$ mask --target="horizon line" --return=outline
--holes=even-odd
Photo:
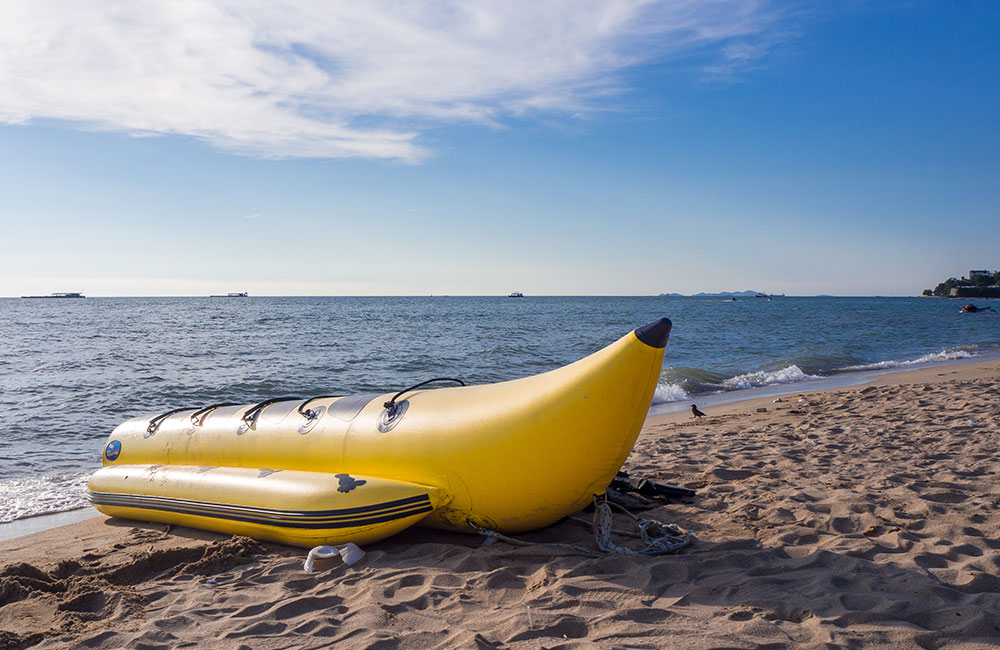
[[[85,295],[80,299],[97,298],[230,298],[234,299],[247,298],[419,298],[442,298],[447,297],[462,298],[511,297],[505,294],[491,294],[258,294],[243,296],[232,296],[205,294],[152,294],[148,295],[132,294],[110,295],[111,294]],[[576,297],[580,298],[591,297],[609,298],[613,297],[644,298],[698,298],[728,296],[750,298],[754,296],[742,296],[735,292],[699,292],[694,294],[526,294],[520,297],[531,298]],[[950,298],[954,296],[924,296],[920,294],[871,294],[867,295],[849,294],[790,294],[766,293],[767,297],[790,298],[810,298],[821,297],[844,298],[884,298],[941,297]],[[0,299],[54,299],[49,296],[26,296],[0,296]]]

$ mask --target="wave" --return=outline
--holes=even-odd
[[[845,367],[841,371],[856,371],[886,369],[906,367],[973,358],[980,356],[975,351],[961,348],[955,348],[932,353],[926,354],[915,359],[900,361],[891,360]]]
[[[671,383],[659,383],[656,387],[652,401],[652,404],[658,404],[686,400],[690,398],[690,394],[677,384]]]
[[[837,369],[852,365],[863,363],[867,360],[846,350],[825,350],[803,349],[770,361],[764,367],[771,370],[778,369],[784,369],[794,366],[799,368],[805,375],[826,376]]]
[[[723,387],[729,390],[738,390],[777,384],[793,383],[820,378],[819,376],[805,373],[796,364],[774,371],[759,371],[738,375],[722,381]]]
[[[722,383],[729,375],[699,368],[680,366],[664,368],[660,377],[660,386],[675,386],[671,389],[664,388],[662,392],[666,393],[675,392],[679,395],[684,394],[677,399],[684,399],[689,395],[719,390]]]
[[[776,370],[763,370],[744,373],[731,376],[699,368],[681,367],[670,367],[663,370],[651,403],[658,404],[687,400],[697,395],[717,393],[783,384],[792,384],[850,372],[904,368],[976,358],[983,355],[977,346],[952,348],[927,354],[908,360],[891,360],[843,366],[829,365],[837,361],[844,362],[843,357],[808,357],[805,363],[809,371],[802,369],[799,363],[793,363]],[[816,362],[826,360],[826,364]]]
[[[695,395],[745,389],[761,386],[798,382],[820,378],[816,375],[805,373],[796,365],[790,365],[779,370],[769,371],[759,371],[730,376],[720,373],[697,368],[675,367],[664,369],[654,393],[652,404],[658,404],[687,400]]]
[[[0,524],[35,516],[56,513],[87,507],[90,503],[86,500],[85,492],[90,473],[77,473],[65,476],[16,479],[0,481],[0,491],[5,495],[0,510]]]

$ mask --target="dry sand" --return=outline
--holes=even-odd
[[[1000,648],[1000,482],[996,479],[1000,426],[1000,362],[943,366],[883,377],[865,386],[739,403],[708,410],[710,417],[693,422],[686,413],[650,417],[625,469],[699,491],[696,497],[661,505],[642,514],[696,531],[696,544],[674,556],[585,558],[544,547],[480,546],[481,538],[424,530],[409,531],[369,548],[360,564],[310,575],[301,570],[306,551],[184,529],[97,518],[0,543],[0,648],[256,649],[299,648],[823,648]],[[588,526],[569,520],[521,539],[594,545]]]

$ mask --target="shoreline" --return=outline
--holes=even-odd
[[[933,370],[937,368],[968,364],[1000,364],[1000,353],[965,358],[931,362],[905,367],[895,367],[841,372],[803,381],[771,384],[736,390],[722,391],[692,395],[685,399],[659,403],[651,405],[648,416],[655,416],[687,410],[691,403],[697,403],[700,407],[720,407],[743,401],[753,401],[769,397],[777,397],[808,392],[830,391],[876,383],[881,381],[892,382],[896,381],[895,376]]]
[[[697,399],[698,408],[706,413],[708,417],[730,415],[736,413],[771,407],[775,399],[791,395],[798,396],[832,394],[842,392],[857,392],[867,387],[900,386],[916,384],[931,384],[956,380],[968,380],[1000,377],[1000,358],[985,359],[964,359],[926,365],[910,369],[892,369],[857,373],[859,379],[845,384],[826,382],[828,378],[774,386],[774,391],[764,390],[772,387],[761,387],[710,395],[721,399]],[[691,418],[689,408],[695,399],[679,402],[680,406],[667,411],[650,412],[643,428],[662,424],[682,422]],[[789,400],[783,399],[779,404],[786,406],[795,403],[795,399]],[[720,398],[741,393],[737,399],[728,400]],[[839,377],[829,379],[839,381]]]
[[[1000,635],[1000,491],[995,449],[1000,439],[1000,360],[953,363],[880,374],[865,385],[801,391],[801,396],[776,403],[770,394],[707,408],[708,417],[695,420],[686,412],[649,415],[624,470],[697,491],[695,497],[659,503],[641,515],[695,532],[692,546],[675,555],[582,557],[548,546],[487,545],[476,535],[413,528],[367,548],[363,562],[314,574],[303,573],[306,550],[187,529],[97,516],[0,542],[0,648],[198,647],[213,644],[275,650],[286,647],[515,648],[730,648],[932,647],[944,650],[986,650]],[[523,541],[595,547],[591,526],[570,519],[517,537]],[[629,529],[631,520],[615,514],[614,528]]]
[[[869,370],[845,373],[806,381],[760,386],[744,389],[699,395],[687,399],[652,405],[648,411],[644,427],[667,422],[679,422],[688,417],[690,404],[694,403],[709,416],[734,413],[746,408],[767,408],[777,398],[789,395],[829,392],[871,385],[884,385],[934,381],[936,378],[952,376],[956,373],[938,373],[937,369],[955,366],[971,366],[982,369],[971,371],[977,378],[994,370],[1000,371],[1000,356],[986,358],[958,359],[926,364],[911,368],[896,368]],[[0,524],[0,542],[94,517],[104,516],[89,506],[66,511],[35,515]]]
[[[85,507],[54,513],[47,513],[23,518],[0,524],[0,542],[67,525],[93,517],[102,516],[97,511],[90,507]]]

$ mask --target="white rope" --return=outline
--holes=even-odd
[[[594,498],[595,511],[592,524],[598,548],[606,554],[657,556],[676,552],[690,545],[694,539],[693,531],[685,531],[675,524],[665,524],[656,520],[639,518],[620,505],[608,503],[606,495]],[[547,546],[565,549],[590,557],[601,557],[600,553],[575,545],[560,543],[545,543],[529,542],[513,538],[477,525],[469,521],[469,525],[485,537],[482,547],[491,546],[497,539],[521,546]],[[634,520],[639,529],[639,534],[612,530],[613,516],[611,505],[622,511]],[[612,538],[612,533],[641,538],[646,545],[644,549],[636,550],[616,544]]]
[[[483,547],[490,546],[498,539],[513,544],[521,546],[547,546],[565,549],[591,557],[600,557],[600,553],[574,545],[561,543],[546,543],[530,542],[513,538],[492,530],[477,525],[469,521],[469,525],[475,529],[481,534],[486,537],[482,545]]]
[[[628,537],[636,539],[641,539],[642,537],[639,532],[625,530],[618,528],[610,530],[612,535],[622,537]],[[588,520],[577,516],[569,517],[570,521],[574,521],[589,528],[593,527],[593,520]]]
[[[597,545],[603,551],[623,555],[644,555],[653,556],[673,553],[691,544],[694,532],[686,532],[674,524],[667,524],[654,520],[636,517],[625,508],[608,502],[605,497],[595,497],[594,529]],[[616,544],[611,537],[613,515],[611,511],[612,504],[633,519],[639,527],[639,534],[647,546],[639,550],[635,550]]]

